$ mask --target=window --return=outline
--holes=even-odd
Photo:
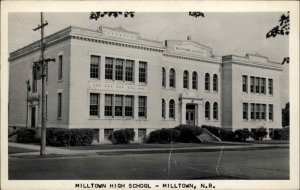
[[[59,56],[58,65],[58,80],[62,80],[62,74],[63,60],[63,56],[61,55]]]
[[[90,116],[99,116],[99,94],[95,93],[91,93],[90,96]]]
[[[273,95],[273,79],[268,79],[268,84],[269,94],[272,95]]]
[[[213,91],[216,91],[217,93],[218,89],[218,75],[216,74],[214,74],[213,79]]]
[[[261,118],[262,120],[266,120],[266,105],[264,104],[262,104],[260,108],[261,108]]]
[[[32,91],[33,93],[37,92],[37,69],[34,67],[33,66],[32,73]]]
[[[256,118],[254,119],[259,120],[260,120],[260,104],[256,104],[255,110],[256,112]]]
[[[176,86],[176,81],[175,83],[176,79],[175,71],[172,67],[172,69],[170,69],[169,78],[169,87],[171,87],[175,88]]]
[[[146,129],[138,129],[138,138],[140,141],[144,141],[146,137]]]
[[[166,117],[166,112],[165,114],[166,110],[166,104],[164,99],[162,99],[162,118],[166,118],[165,115]]]
[[[248,103],[243,103],[243,118],[244,120],[248,120]]]
[[[210,104],[211,103],[207,102],[205,104],[205,117],[206,119],[210,119]]]
[[[109,79],[112,80],[113,78],[113,63],[114,59],[112,58],[106,57],[105,60],[105,79]]]
[[[244,75],[242,77],[242,91],[244,92],[248,92],[248,76]]]
[[[128,117],[133,117],[133,107],[134,103],[133,98],[134,100],[133,96],[125,96],[125,116]]]
[[[104,115],[107,116],[113,116],[113,95],[107,94],[105,96],[105,106]]]
[[[213,105],[213,119],[218,120],[218,104],[216,101]]]
[[[123,116],[123,96],[121,95],[116,95],[115,98],[115,116]]]
[[[116,59],[115,70],[115,80],[121,80],[122,82],[123,78],[123,66],[124,60],[120,59]]]
[[[145,117],[146,119],[147,109],[147,97],[143,96],[139,96],[138,103],[138,116],[141,117]]]
[[[113,129],[104,129],[104,138],[105,140],[109,140],[109,138],[112,134],[113,133]]]
[[[271,103],[269,106],[269,120],[273,120],[273,106]]]
[[[255,77],[252,77],[251,75],[250,80],[250,92],[253,93],[255,92]]]
[[[130,81],[133,82],[133,71],[134,61],[130,60],[126,60],[126,64],[125,75],[125,79],[126,81]]]
[[[175,102],[172,98],[169,102],[169,118],[175,119]]]
[[[166,72],[165,68],[162,68],[162,87],[166,87]]]
[[[207,72],[205,75],[205,90],[208,90],[209,92],[210,88],[210,76]]]
[[[266,79],[265,78],[261,78],[261,93],[264,94],[266,93]]]
[[[147,83],[147,63],[145,62],[141,62],[140,60],[139,65],[139,82],[146,83]]]
[[[99,73],[100,61],[100,57],[98,56],[93,56],[92,54],[91,58],[90,69],[90,78],[94,78],[98,79],[99,77]]]
[[[185,70],[183,74],[183,88],[184,88],[188,89],[189,87],[189,75],[188,71]]]
[[[48,94],[46,94],[45,105],[46,109],[45,107],[45,114],[47,118],[47,112],[48,108],[47,103],[48,105]]]
[[[256,91],[254,92],[259,93],[260,93],[260,79],[261,78],[257,77],[255,79],[255,85]]]
[[[255,120],[255,104],[251,103],[251,119],[254,120]]]
[[[62,93],[58,93],[58,100],[57,104],[58,102],[57,107],[57,117],[60,118],[62,117]]]
[[[192,77],[192,89],[198,89],[198,77],[197,72],[193,72]]]

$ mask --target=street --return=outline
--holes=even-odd
[[[106,155],[81,156],[49,158],[36,158],[32,159],[26,158],[9,158],[9,178],[14,180],[18,179],[63,180],[82,179],[86,180],[93,179],[139,179],[143,180],[152,179],[242,179],[289,179],[289,149],[283,149],[246,150],[229,151],[224,151],[220,155],[221,151],[205,152],[175,153],[148,154]]]

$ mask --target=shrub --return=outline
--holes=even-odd
[[[236,136],[237,137],[236,140],[241,141],[246,141],[246,139],[250,137],[251,133],[248,129],[237,129],[234,133]]]
[[[185,125],[180,125],[174,128],[180,132],[180,135],[178,141],[181,142],[199,142],[199,139],[198,141],[197,136],[203,133],[203,129],[197,126]]]
[[[91,145],[94,137],[94,130],[92,129],[72,129],[52,128],[47,128],[46,131],[46,140],[47,145],[52,146],[84,146]]]
[[[149,135],[147,142],[150,143],[168,143],[178,141],[180,134],[181,133],[177,130],[173,128],[167,129],[163,128],[163,129],[156,130],[151,132]]]
[[[134,140],[135,132],[132,130],[120,129],[122,130],[117,130],[112,133],[111,138],[108,138],[115,144],[127,144],[131,143],[129,142]]]
[[[251,130],[253,131],[252,137],[256,140],[261,140],[265,137],[266,137],[268,133],[266,129],[267,128],[261,127],[257,128],[259,129],[255,129]]]
[[[34,143],[39,141],[36,136],[37,134],[36,130],[31,128],[23,128],[19,130],[18,129],[17,136],[17,142],[20,143]]]
[[[289,140],[289,129],[287,126],[286,128],[280,129],[274,129],[272,133],[271,131],[270,134],[271,139],[276,140]]]

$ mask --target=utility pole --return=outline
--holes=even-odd
[[[34,62],[33,61],[34,65],[41,66],[41,70],[42,86],[42,118],[41,125],[42,123],[41,130],[41,141],[40,156],[45,156],[46,146],[46,118],[45,93],[45,82],[46,70],[45,68],[49,61],[55,61],[55,59],[48,59],[50,58],[44,59],[45,44],[44,41],[44,27],[48,25],[47,20],[44,24],[43,13],[42,11],[41,13],[41,24],[33,30],[35,31],[41,29],[41,59],[38,61]]]

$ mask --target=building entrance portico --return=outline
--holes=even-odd
[[[194,125],[200,126],[202,124],[201,115],[203,107],[203,100],[199,98],[195,97],[191,97],[187,95],[181,95],[180,99],[181,107],[181,124]]]

